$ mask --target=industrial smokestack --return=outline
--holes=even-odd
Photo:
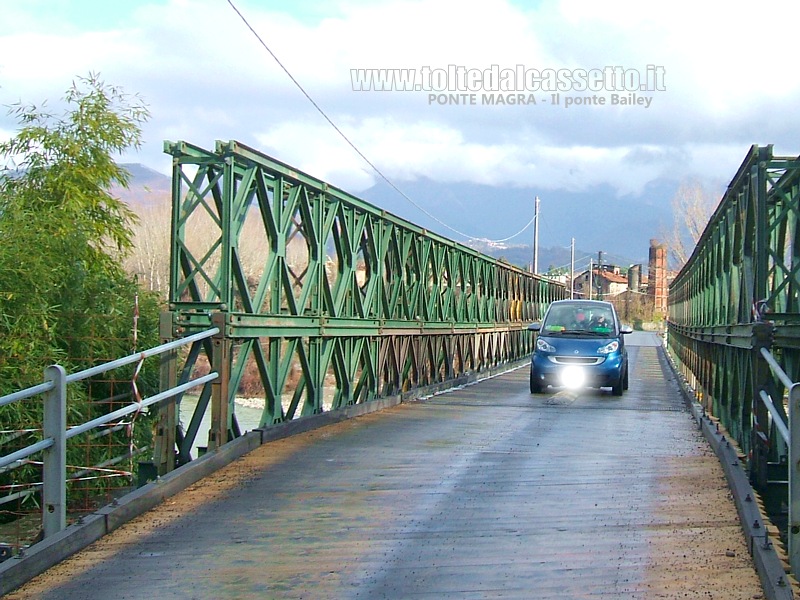
[[[640,288],[642,264],[637,264],[630,267],[628,273],[628,289],[632,291],[639,291]]]

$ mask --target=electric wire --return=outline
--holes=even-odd
[[[575,265],[579,264],[581,261],[585,261],[588,259],[593,261],[597,260],[594,254],[585,254],[579,258],[575,257]],[[603,257],[612,260],[619,260],[621,257],[614,255],[609,254],[605,253]],[[562,265],[556,266],[553,268],[557,269],[569,267],[571,263],[567,263]],[[618,261],[623,263],[627,261]],[[597,263],[593,263],[595,267]]]
[[[593,257],[590,253],[579,258],[576,258],[574,262],[575,264],[579,264],[580,262]],[[560,269],[568,267],[570,267],[572,263],[572,261],[570,262],[559,266],[555,266],[554,269]]]
[[[377,175],[402,197],[419,210],[442,226],[455,233],[470,240],[494,243],[507,241],[521,234],[531,226],[536,218],[536,214],[525,227],[513,235],[499,240],[490,240],[482,237],[472,236],[456,229],[439,219],[417,203],[392,182],[346,135],[317,103],[270,48],[235,5],[232,0],[227,0],[228,3],[266,51],[271,55],[274,60],[317,111],[349,146],[356,152]]]

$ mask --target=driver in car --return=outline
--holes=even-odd
[[[611,324],[604,314],[598,313],[592,317],[590,324],[590,328],[598,330],[600,329],[607,330],[611,330]]]
[[[588,323],[585,313],[581,309],[574,315],[574,321],[572,325],[571,329],[576,330],[586,330]]]

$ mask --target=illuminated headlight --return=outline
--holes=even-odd
[[[598,349],[598,354],[608,354],[617,351],[619,348],[619,343],[616,339],[608,344]]]
[[[579,388],[584,386],[586,379],[584,370],[579,367],[574,366],[570,366],[563,369],[561,373],[561,377],[563,385],[568,388]]]
[[[538,350],[546,352],[555,352],[556,348],[540,337],[537,339],[536,346]]]

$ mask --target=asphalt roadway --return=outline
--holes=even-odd
[[[762,593],[720,465],[686,410],[653,334],[638,332],[628,337],[631,367],[630,389],[619,399],[608,390],[573,392],[553,390],[537,397],[528,393],[528,369],[522,368],[475,384],[264,445],[124,526],[10,594],[6,598],[78,599],[387,598],[442,599],[513,598],[737,598],[760,598]]]

